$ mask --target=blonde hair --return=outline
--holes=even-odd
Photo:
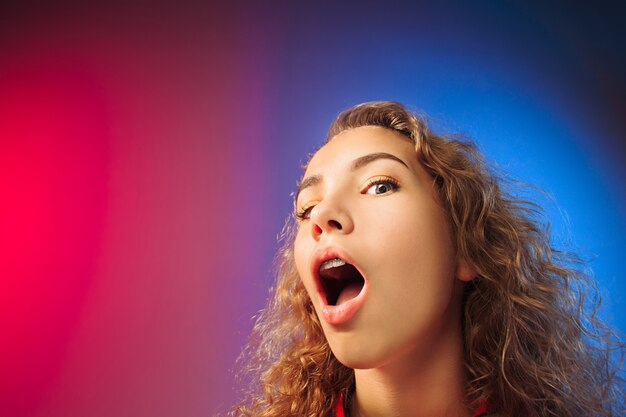
[[[539,207],[518,199],[503,190],[497,177],[488,169],[476,147],[467,141],[437,135],[430,130],[423,119],[396,102],[372,102],[358,105],[341,113],[330,127],[326,142],[343,131],[362,126],[379,126],[393,130],[413,140],[417,157],[433,177],[450,220],[458,253],[478,271],[478,276],[466,286],[463,303],[463,325],[468,405],[488,401],[491,410],[502,416],[616,416],[621,383],[610,357],[612,351],[622,352],[623,347],[611,330],[596,319],[597,301],[590,306],[586,294],[594,285],[582,271],[577,257],[551,248],[548,233],[534,220]],[[349,401],[354,388],[354,373],[334,357],[327,343],[311,301],[296,271],[293,252],[295,221],[289,220],[283,235],[283,244],[278,256],[278,278],[267,307],[259,315],[244,357],[248,362],[247,371],[253,380],[244,400],[232,413],[237,416],[329,416],[340,394]]]

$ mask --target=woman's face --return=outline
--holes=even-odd
[[[296,207],[300,220],[294,248],[297,269],[319,317],[328,342],[335,355],[344,365],[354,368],[377,368],[409,354],[424,357],[452,334],[460,337],[460,307],[463,281],[471,279],[473,274],[464,262],[457,259],[446,214],[438,202],[433,179],[418,161],[412,141],[394,131],[379,127],[366,126],[344,131],[332,139],[315,154],[308,165],[297,196]]]

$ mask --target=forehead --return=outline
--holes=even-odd
[[[372,153],[385,152],[400,158],[411,168],[418,169],[419,163],[417,159],[414,142],[410,139],[393,130],[377,126],[364,126],[344,131],[334,137],[314,154],[307,166],[304,176],[316,175],[332,167],[338,168],[350,165],[355,158]]]

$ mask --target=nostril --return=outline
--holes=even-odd
[[[329,220],[329,222],[328,222],[330,226],[337,229],[338,230],[342,230],[342,226],[338,221],[334,220]]]

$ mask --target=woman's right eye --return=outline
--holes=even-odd
[[[311,214],[311,210],[313,209],[314,205],[310,205],[312,206],[306,206],[301,209],[302,210],[297,211],[295,215],[297,219],[301,221],[309,219]]]

